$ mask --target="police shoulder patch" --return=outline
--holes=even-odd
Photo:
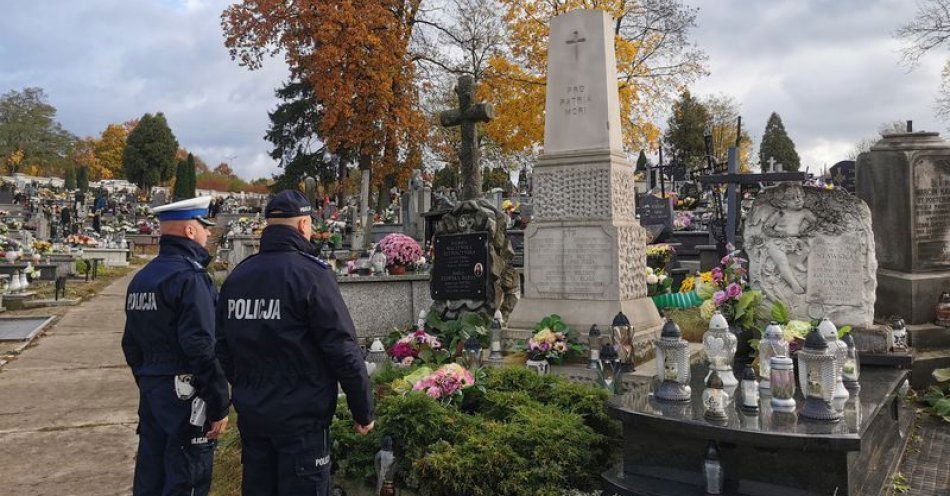
[[[302,252],[298,252],[306,258],[313,262],[314,262],[324,269],[328,269],[331,267],[327,263],[317,257],[307,253]]]

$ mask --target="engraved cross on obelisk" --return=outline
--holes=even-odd
[[[455,90],[459,99],[459,108],[441,112],[440,117],[440,122],[443,127],[461,126],[461,141],[459,151],[462,185],[461,200],[471,200],[480,198],[482,193],[482,176],[478,158],[478,143],[476,129],[476,123],[490,121],[494,116],[493,106],[489,103],[473,104],[474,96],[474,79],[468,75],[459,77],[457,86]]]
[[[579,60],[579,44],[586,41],[586,38],[578,38],[579,34],[576,29],[573,33],[573,38],[566,41],[567,45],[574,45],[575,53],[575,60]]]

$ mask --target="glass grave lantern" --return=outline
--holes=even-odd
[[[944,327],[950,327],[950,292],[944,291],[940,296],[937,304],[935,308],[935,324]]]
[[[792,359],[786,356],[775,356],[770,359],[770,385],[771,397],[770,404],[774,412],[791,413],[795,412],[796,404],[794,398],[795,388],[794,365]]]
[[[742,374],[741,387],[741,400],[740,407],[743,412],[753,414],[758,414],[759,408],[759,384],[752,366],[746,366]]]
[[[371,266],[373,275],[380,275],[385,274],[386,270],[387,260],[386,255],[383,253],[382,248],[377,246],[374,251],[370,258],[371,262]]]
[[[500,310],[496,310],[491,326],[490,333],[490,354],[488,358],[491,361],[503,361],[501,336],[502,328],[502,323],[503,317]]]
[[[656,372],[655,379],[656,389],[654,394],[657,399],[663,401],[690,401],[691,391],[689,384],[690,378],[689,349],[688,344],[682,337],[682,333],[678,325],[672,319],[667,319],[662,329],[660,337],[656,344]]]
[[[845,402],[849,399],[850,395],[847,388],[843,385],[843,368],[847,353],[847,344],[839,338],[837,327],[829,319],[824,318],[819,324],[817,328],[820,334],[826,341],[831,352],[835,359],[835,386],[833,394],[833,398],[836,405],[839,405],[838,410],[842,409]]]
[[[770,390],[770,363],[772,357],[779,356],[789,356],[789,347],[788,343],[785,339],[782,327],[775,321],[771,321],[766,328],[760,341],[759,352],[759,373],[760,381],[759,386],[761,390],[766,391]]]
[[[617,347],[618,357],[626,372],[631,372],[635,370],[634,365],[634,349],[633,345],[634,335],[634,329],[629,320],[622,312],[618,312],[612,321],[611,328],[613,339]]]
[[[375,338],[372,342],[366,354],[366,358],[367,374],[372,375],[386,362],[390,360],[386,352],[385,347],[381,340],[379,338]]]
[[[724,422],[728,420],[726,408],[729,402],[729,396],[724,389],[723,382],[720,375],[712,372],[708,377],[705,384],[706,388],[703,392],[702,398],[705,411],[704,414],[704,419],[714,422]]]
[[[427,318],[427,310],[421,310],[418,316],[416,323],[416,330],[425,330],[425,325]]]
[[[602,377],[603,382],[607,390],[615,394],[620,394],[622,390],[623,364],[620,360],[616,348],[611,343],[607,342],[602,345],[599,354],[599,358],[597,366]]]
[[[903,318],[899,316],[895,316],[890,320],[889,325],[891,331],[892,351],[906,351],[908,347],[908,343],[906,326]]]
[[[703,463],[703,477],[706,494],[711,495],[719,495],[723,494],[724,480],[724,474],[720,460],[719,452],[715,441],[709,441],[706,451]]]
[[[463,359],[467,368],[481,367],[482,361],[482,346],[479,340],[476,336],[471,336],[464,342],[463,349]]]
[[[601,332],[598,326],[595,324],[591,326],[588,334],[589,360],[588,368],[592,370],[598,369],[598,363],[600,359],[600,342]]]
[[[735,388],[739,384],[733,372],[732,366],[737,347],[737,338],[729,329],[728,322],[720,312],[716,311],[710,320],[708,329],[703,336],[703,344],[709,367],[709,374],[715,373],[719,375],[725,388]]]
[[[860,367],[857,350],[852,335],[849,333],[842,338],[847,347],[847,351],[846,356],[842,370],[843,382],[845,387],[851,392],[852,396],[856,396],[860,390],[859,376],[860,374]]]
[[[839,421],[842,415],[831,406],[834,396],[836,380],[836,360],[834,346],[829,343],[817,328],[813,328],[806,337],[804,348],[798,352],[799,366],[799,382],[805,401],[802,411],[801,416],[809,419],[825,421]]]

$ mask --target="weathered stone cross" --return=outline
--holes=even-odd
[[[459,149],[459,154],[462,183],[462,200],[480,199],[482,192],[482,175],[478,157],[478,145],[476,123],[481,122],[489,122],[494,116],[493,106],[489,103],[482,103],[474,104],[474,79],[468,75],[459,77],[457,86],[455,90],[459,99],[459,108],[441,112],[440,117],[440,124],[445,127],[461,126],[461,141]]]
[[[587,38],[578,38],[579,34],[576,30],[573,33],[573,38],[565,42],[569,45],[574,45],[575,51],[575,60],[579,60],[579,43],[585,42]]]

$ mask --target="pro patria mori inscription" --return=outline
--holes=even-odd
[[[574,227],[568,228],[548,227],[541,228],[531,237],[528,255],[532,269],[530,275],[529,285],[539,297],[552,298],[582,299],[605,296],[609,291],[616,276],[612,261],[615,241],[602,227]]]

